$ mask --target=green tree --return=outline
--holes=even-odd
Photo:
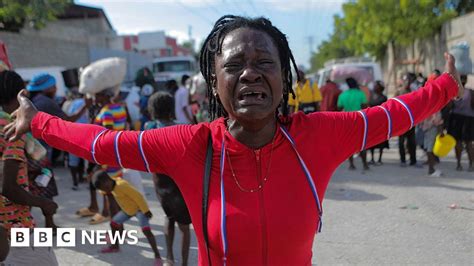
[[[63,9],[74,2],[71,0],[0,0],[0,29],[16,31],[27,25],[37,29],[44,27],[46,23],[53,20],[65,10]]]
[[[444,22],[456,16],[456,8],[462,8],[466,9],[464,2],[472,0],[464,0],[454,3],[455,0],[381,0],[377,1],[369,0],[357,0],[343,4],[343,14],[342,18],[335,17],[335,32],[331,37],[329,43],[319,48],[325,48],[334,52],[340,50],[339,47],[344,47],[345,51],[349,51],[355,55],[363,55],[367,53],[379,59],[383,58],[388,47],[395,47],[396,45],[407,46],[414,44],[416,39],[422,39],[432,35],[439,30]],[[324,49],[317,52],[312,59],[321,57],[320,52],[326,53]],[[336,58],[342,54],[336,53]],[[324,46],[331,46],[329,49]]]
[[[474,0],[448,0],[448,5],[449,5],[457,11],[459,15],[463,15],[474,11]]]
[[[445,1],[429,0],[386,0],[382,1],[362,0],[355,2],[350,2],[343,5],[344,19],[347,25],[353,33],[345,41],[345,45],[356,52],[356,54],[362,54],[366,52],[378,58],[382,58],[389,43],[405,46],[413,44],[416,39],[422,39],[432,35],[441,28],[441,25],[447,20],[456,16],[456,11],[448,6]]]

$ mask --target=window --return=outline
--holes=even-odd
[[[187,61],[172,61],[168,62],[162,62],[154,63],[153,68],[153,72],[183,72],[192,71],[192,67],[191,62]]]

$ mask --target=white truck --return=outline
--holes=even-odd
[[[158,84],[158,85],[172,79],[176,80],[179,84],[183,75],[193,76],[198,70],[196,59],[192,56],[173,56],[171,57],[160,57],[153,60],[153,73],[155,80]]]
[[[35,76],[42,73],[47,73],[55,77],[56,81],[56,89],[57,87],[56,96],[59,97],[65,97],[68,90],[63,79],[61,72],[67,69],[62,66],[46,66],[44,67],[22,68],[18,68],[14,69],[22,78],[26,82],[28,82]]]
[[[341,89],[345,90],[345,78],[351,76],[357,80],[362,85],[366,86],[371,90],[375,81],[384,79],[380,65],[369,58],[362,58],[352,57],[350,58],[336,59],[329,61],[324,64],[324,68],[320,69],[315,76],[317,77],[319,87],[323,86],[328,78],[339,84]]]

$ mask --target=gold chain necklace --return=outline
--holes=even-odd
[[[266,173],[264,177],[262,183],[261,181],[257,188],[253,189],[246,189],[241,186],[237,178],[234,170],[232,164],[229,153],[226,149],[226,152],[230,168],[233,178],[239,189],[243,192],[247,192],[251,193],[259,191],[264,188],[263,187],[268,178],[269,172],[271,166],[272,160],[273,151],[276,134],[275,134],[274,138],[273,138],[271,146],[270,159],[268,164],[267,167]]]

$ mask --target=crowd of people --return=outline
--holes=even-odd
[[[140,89],[140,133],[128,131],[136,126],[131,120],[127,107],[114,89],[104,88],[93,95],[93,99],[85,97],[72,87],[67,101],[60,106],[54,99],[56,88],[55,78],[47,73],[38,74],[26,85],[17,73],[7,70],[0,73],[0,155],[2,159],[0,207],[0,246],[5,245],[3,231],[15,227],[33,228],[35,224],[29,208],[40,207],[45,217],[46,227],[57,229],[53,216],[58,206],[54,199],[58,192],[54,179],[54,149],[67,151],[66,161],[72,177],[72,190],[79,191],[80,182],[89,183],[90,204],[76,211],[79,217],[89,217],[91,225],[110,221],[111,231],[122,231],[127,220],[135,216],[154,253],[157,265],[172,265],[175,259],[172,246],[176,222],[183,235],[182,246],[182,264],[187,265],[190,242],[190,225],[193,220],[200,248],[200,261],[224,262],[228,256],[244,265],[261,256],[265,265],[276,260],[287,261],[278,252],[279,246],[267,251],[271,255],[254,254],[238,257],[231,254],[244,254],[250,247],[244,246],[246,238],[230,232],[228,240],[225,218],[218,222],[217,207],[236,215],[238,207],[226,209],[224,193],[238,206],[249,210],[251,219],[260,219],[254,201],[238,197],[261,191],[268,180],[286,187],[284,161],[300,172],[294,188],[284,192],[296,195],[292,200],[316,202],[314,209],[302,211],[304,220],[319,220],[302,226],[285,224],[293,236],[284,236],[291,241],[307,240],[303,246],[291,243],[293,257],[288,260],[297,264],[307,260],[305,248],[311,248],[315,231],[321,229],[322,208],[320,203],[331,174],[340,163],[349,157],[350,170],[356,169],[352,155],[358,153],[366,172],[373,165],[382,165],[383,150],[389,147],[389,138],[399,133],[400,166],[406,167],[406,146],[410,157],[410,165],[420,167],[416,154],[419,145],[426,154],[429,176],[441,176],[440,171],[434,168],[441,160],[432,152],[436,136],[445,132],[456,137],[457,170],[462,171],[461,152],[466,149],[468,156],[468,171],[474,171],[474,91],[467,88],[458,100],[449,101],[457,92],[453,67],[446,69],[450,74],[442,75],[435,71],[427,80],[410,72],[403,77],[396,100],[387,100],[383,81],[375,81],[371,91],[350,76],[345,80],[348,90],[341,91],[337,82],[329,80],[321,88],[301,71],[296,72],[297,82],[292,84],[291,63],[295,64],[285,38],[268,20],[227,17],[219,22],[204,44],[201,54],[201,75],[168,81],[165,88],[158,88],[149,69],[144,67],[137,73],[136,84]],[[136,170],[152,172],[156,194],[166,215],[166,257],[160,255],[149,221],[153,217],[139,180],[131,173]],[[208,240],[206,222],[202,222],[202,195],[194,192],[202,187],[202,168],[208,161],[216,165],[210,174],[221,178],[221,185],[213,182],[210,197],[215,200],[208,211],[213,225],[222,224]],[[329,138],[339,138],[336,155],[329,149],[314,153],[306,149],[323,146],[309,128]],[[41,257],[50,264],[57,263],[52,249],[28,249],[32,258]],[[24,260],[25,255],[11,249],[6,261],[14,263]],[[249,230],[258,235],[263,233],[247,228],[245,219],[232,222],[235,230]],[[242,49],[249,57],[233,55],[234,42],[245,43]],[[298,202],[281,203],[286,214],[297,210]],[[232,188],[227,184],[224,192],[223,175],[230,175],[237,185]],[[111,244],[100,252],[113,254],[121,249],[117,244]],[[368,121],[374,121],[390,132],[377,133]],[[234,86],[232,82],[241,82],[243,88],[234,94],[225,90]],[[207,145],[218,151],[209,161],[204,154]],[[256,173],[247,167],[255,156],[259,168]],[[16,141],[9,141],[11,125],[16,125]],[[34,134],[22,134],[20,123],[25,123]],[[309,185],[314,193],[301,196],[298,192]],[[408,111],[412,126],[407,127],[404,115]],[[255,69],[249,68],[262,57],[264,62]],[[97,192],[103,197],[103,206],[100,212]],[[269,209],[281,214],[281,208],[268,205]],[[308,154],[327,154],[318,158],[307,158]],[[461,75],[462,86],[466,85],[467,75]],[[421,106],[423,98],[433,106]],[[25,88],[29,95],[16,96]],[[278,226],[269,224],[269,231],[273,232]],[[449,87],[451,91],[442,94],[443,86]],[[250,60],[253,64],[243,64],[238,60]],[[376,149],[379,153],[378,160],[373,159]],[[302,139],[308,140],[306,148],[301,143]],[[367,149],[371,154],[371,160],[367,161]],[[187,170],[179,165],[187,161]],[[252,178],[256,175],[259,179],[256,184]],[[216,234],[224,236],[217,242]],[[437,109],[449,102],[442,111]],[[220,46],[217,50],[208,43]],[[14,113],[21,105],[20,112]],[[38,180],[49,179],[43,183]]]
[[[55,149],[44,142],[33,138],[30,134],[15,142],[8,142],[4,135],[3,127],[12,121],[11,113],[19,106],[16,96],[22,89],[26,89],[29,97],[37,110],[76,123],[99,125],[112,130],[121,131],[134,128],[126,105],[113,88],[105,88],[93,96],[93,100],[84,96],[75,88],[71,88],[65,101],[60,104],[56,99],[56,79],[48,73],[40,73],[27,83],[14,71],[6,70],[0,73],[2,108],[0,113],[2,169],[2,202],[0,214],[2,227],[7,233],[11,227],[34,227],[35,223],[29,209],[34,206],[42,208],[45,219],[45,227],[52,228],[55,235],[58,227],[54,222],[53,216],[58,206],[53,199],[58,193],[54,175],[55,159]],[[72,179],[72,190],[78,191],[80,183],[89,183],[90,204],[75,213],[80,217],[90,217],[89,224],[110,223],[112,231],[123,231],[123,223],[132,217],[136,217],[158,260],[161,258],[148,221],[152,216],[147,204],[140,175],[127,174],[134,170],[107,165],[98,165],[91,161],[86,161],[71,153],[64,153],[65,164],[69,168]],[[145,67],[137,73],[136,85],[142,85],[140,103],[142,128],[146,130],[179,124],[188,124],[195,123],[195,119],[191,112],[189,90],[186,86],[190,76],[183,76],[181,82],[182,86],[178,87],[175,80],[168,81],[165,89],[157,90],[153,78],[144,84],[140,84],[140,75],[149,71]],[[167,175],[155,174],[153,179],[158,197],[167,216],[166,238],[167,248],[167,259],[164,263],[172,264],[174,257],[172,246],[176,221],[183,234],[183,246],[182,251],[183,265],[187,265],[187,257],[189,252],[191,219],[185,203],[175,183]],[[119,251],[119,246],[115,243],[99,251],[103,253],[114,253]],[[14,249],[11,250],[8,263],[20,263]],[[97,189],[103,197],[103,206],[100,212],[97,196]],[[38,181],[45,173],[50,176],[43,186]],[[51,261],[55,261],[53,253],[49,249],[46,253]],[[38,248],[34,257],[38,255],[43,250]],[[33,150],[27,146],[35,146]]]
[[[435,169],[435,165],[440,163],[440,159],[433,152],[433,150],[437,136],[443,137],[447,133],[454,137],[456,141],[455,149],[457,164],[456,171],[462,171],[462,151],[465,149],[468,163],[466,171],[473,172],[474,168],[473,164],[474,156],[473,144],[474,140],[474,93],[473,89],[466,88],[464,95],[452,101],[441,110],[429,117],[417,126],[412,128],[406,133],[399,137],[399,149],[401,164],[402,168],[406,166],[406,149],[410,158],[409,166],[420,167],[425,164],[428,165],[428,173],[430,176],[439,177],[443,175],[441,171]],[[436,69],[426,78],[421,74],[408,73],[401,78],[397,95],[401,95],[415,91],[438,78],[442,73]],[[467,84],[467,74],[460,74],[460,81],[463,87]],[[419,158],[427,158],[423,163],[417,160],[417,148],[418,146],[423,154]]]
[[[462,165],[462,155],[464,150],[467,156],[467,171],[474,172],[473,164],[474,156],[473,144],[474,140],[474,90],[467,88],[463,96],[451,102],[441,110],[423,121],[417,126],[412,128],[398,138],[398,144],[401,167],[411,166],[420,168],[424,165],[428,165],[428,176],[439,177],[443,175],[441,171],[435,169],[435,165],[440,163],[440,159],[433,152],[435,141],[438,135],[442,137],[446,134],[452,135],[456,140],[455,152],[457,163],[456,171],[461,171],[465,168]],[[376,80],[373,84],[372,89],[368,89],[368,84],[359,84],[357,80],[350,77],[346,79],[343,86],[329,79],[320,89],[315,82],[305,78],[305,73],[301,71],[299,75],[304,78],[294,85],[296,98],[289,101],[291,112],[302,111],[306,113],[321,111],[358,111],[368,107],[373,107],[381,105],[388,99],[385,93],[384,81]],[[395,97],[415,91],[424,86],[427,82],[431,82],[441,75],[440,70],[436,69],[426,77],[421,73],[416,74],[411,72],[404,74],[398,82]],[[389,141],[387,140],[370,148],[371,160],[367,160],[366,150],[362,150],[359,154],[364,170],[369,170],[369,165],[382,165],[383,150],[389,148]],[[349,159],[349,170],[356,170],[352,155]],[[460,78],[463,86],[467,85],[467,75],[461,73]],[[377,149],[380,157],[375,161],[374,154]],[[421,156],[417,157],[417,149],[422,152]],[[408,165],[406,159],[407,152],[410,160]],[[338,87],[348,87],[348,89],[343,91]],[[426,160],[420,162],[420,158]]]

